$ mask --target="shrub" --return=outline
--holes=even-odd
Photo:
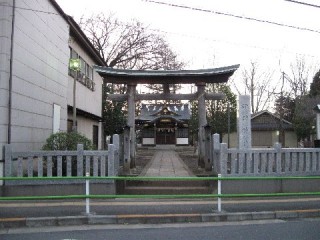
[[[92,150],[93,146],[92,142],[88,138],[81,134],[74,132],[66,133],[68,132],[60,132],[58,133],[52,134],[46,141],[45,145],[41,148],[44,150],[77,150],[77,144],[83,144],[84,148],[84,150]]]
[[[42,149],[46,151],[53,151],[57,150],[64,151],[66,150],[73,151],[77,150],[77,144],[83,144],[84,148],[84,150],[93,150],[93,145],[91,141],[92,140],[90,140],[84,136],[78,133],[74,132],[66,133],[68,132],[61,132],[53,134],[47,138],[46,142]],[[77,174],[77,160],[75,156],[73,156],[72,159],[72,164],[71,171],[72,176],[76,176]],[[56,157],[52,157],[53,164],[52,169],[53,176],[57,176],[57,159]],[[63,157],[62,160],[63,167],[62,171],[62,175],[65,176],[67,175],[66,170],[66,166],[67,162],[66,157]],[[45,176],[47,171],[46,170],[47,166],[48,165],[44,164],[44,174]]]

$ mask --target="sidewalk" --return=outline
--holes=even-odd
[[[93,201],[88,215],[84,214],[85,208],[84,201],[64,202],[66,201],[26,202],[12,202],[0,203],[0,234],[8,228],[29,227],[61,226],[105,224],[150,224],[173,223],[204,222],[248,221],[274,219],[291,220],[301,218],[320,218],[320,198],[300,198],[298,199],[274,199],[257,201],[253,199],[249,200],[223,200],[223,212],[216,212],[216,200],[200,200],[196,201],[192,200],[148,200],[140,201],[131,199],[121,200],[117,199],[105,201]]]
[[[162,176],[171,177],[183,177],[194,176],[187,166],[180,158],[177,153],[173,150],[169,150],[163,149],[164,150],[160,150],[156,151],[152,159],[149,164],[145,168],[140,175],[141,176],[152,176],[156,177],[159,176],[164,177]]]

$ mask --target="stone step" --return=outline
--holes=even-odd
[[[161,195],[168,194],[166,195],[177,194],[209,194],[213,192],[214,190],[213,188],[205,187],[189,187],[191,186],[185,187],[174,187],[166,186],[150,187],[142,186],[144,187],[138,186],[130,186],[125,188],[123,194],[128,194],[137,195],[135,194],[142,195]]]
[[[172,187],[208,187],[211,185],[216,185],[215,182],[217,181],[212,181],[212,182],[204,180],[194,181],[188,181],[183,180],[179,181],[125,181],[125,185],[126,187],[131,186],[139,186],[144,187],[142,186],[149,187],[161,187],[165,186]]]
[[[120,194],[205,194],[212,193],[217,187],[217,181],[210,181],[202,180],[200,181],[124,181],[118,182],[117,187],[117,193]]]

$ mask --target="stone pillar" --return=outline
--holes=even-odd
[[[238,129],[238,143],[239,149],[247,149],[252,148],[251,135],[251,117],[250,108],[251,110],[250,103],[250,96],[246,95],[240,95],[239,98],[239,108]]]
[[[317,136],[317,140],[319,140],[320,138],[320,113],[317,113],[316,116],[316,126]]]
[[[130,128],[130,168],[134,168],[135,166],[136,145],[135,122],[135,101],[136,85],[132,84],[128,84],[127,95],[128,93],[128,117],[127,124]]]
[[[204,128],[207,124],[206,114],[205,99],[205,83],[199,83],[197,84],[198,104],[198,132],[199,130],[198,139],[198,145],[199,153],[198,162],[198,166],[202,167],[203,169],[205,166],[205,132]]]
[[[115,152],[114,155],[114,163],[115,175],[117,176],[119,172],[120,164],[120,139],[118,134],[114,134],[113,137],[113,143]]]
[[[211,127],[208,125],[206,125],[204,129],[205,129],[205,156],[204,161],[205,159],[205,170],[210,171],[212,170],[212,151],[211,144],[212,146],[211,135]]]
[[[124,138],[123,146],[124,150],[123,152],[124,158],[123,167],[124,171],[129,171],[130,169],[131,161],[130,152],[130,127],[128,126],[127,125],[124,129],[124,134],[123,132]]]
[[[212,141],[213,147],[212,145],[213,153],[212,155],[213,159],[213,173],[217,174],[221,173],[220,161],[219,157],[220,149],[220,135],[216,133],[212,135]]]

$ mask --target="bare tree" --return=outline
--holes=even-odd
[[[290,89],[290,96],[294,99],[298,98],[296,97],[307,95],[309,89],[308,89],[310,82],[310,78],[309,80],[310,75],[314,74],[312,65],[308,64],[304,56],[297,56],[295,62],[294,62],[290,64],[291,72],[287,74],[284,75],[286,79]]]
[[[79,24],[95,48],[106,62],[107,66],[121,69],[156,70],[180,69],[185,65],[177,60],[177,56],[170,48],[162,36],[149,32],[147,28],[141,23],[135,20],[128,23],[121,22],[113,15],[106,16],[102,13],[86,18],[82,18]],[[105,135],[111,135],[121,129],[125,121],[125,116],[127,112],[127,103],[111,101],[107,99],[107,95],[111,93],[126,93],[126,85],[114,84],[110,84],[104,81],[103,86],[103,117],[106,123],[104,127]]]
[[[148,29],[143,24],[136,20],[126,23],[120,21],[113,15],[106,16],[102,13],[89,17],[88,19],[82,18],[81,19],[79,24],[96,49],[101,55],[109,67],[113,67],[131,69],[140,69],[138,70],[151,69],[155,70],[162,69],[180,69],[185,65],[177,60],[177,56],[170,48],[164,39],[159,35],[148,32]]]
[[[251,98],[251,112],[254,113],[266,109],[269,105],[272,100],[273,94],[277,86],[276,84],[272,84],[271,82],[273,74],[269,72],[260,70],[259,65],[256,61],[251,61],[249,67],[243,69],[242,74],[242,85],[236,84],[233,79],[232,82],[238,94],[249,94]]]

